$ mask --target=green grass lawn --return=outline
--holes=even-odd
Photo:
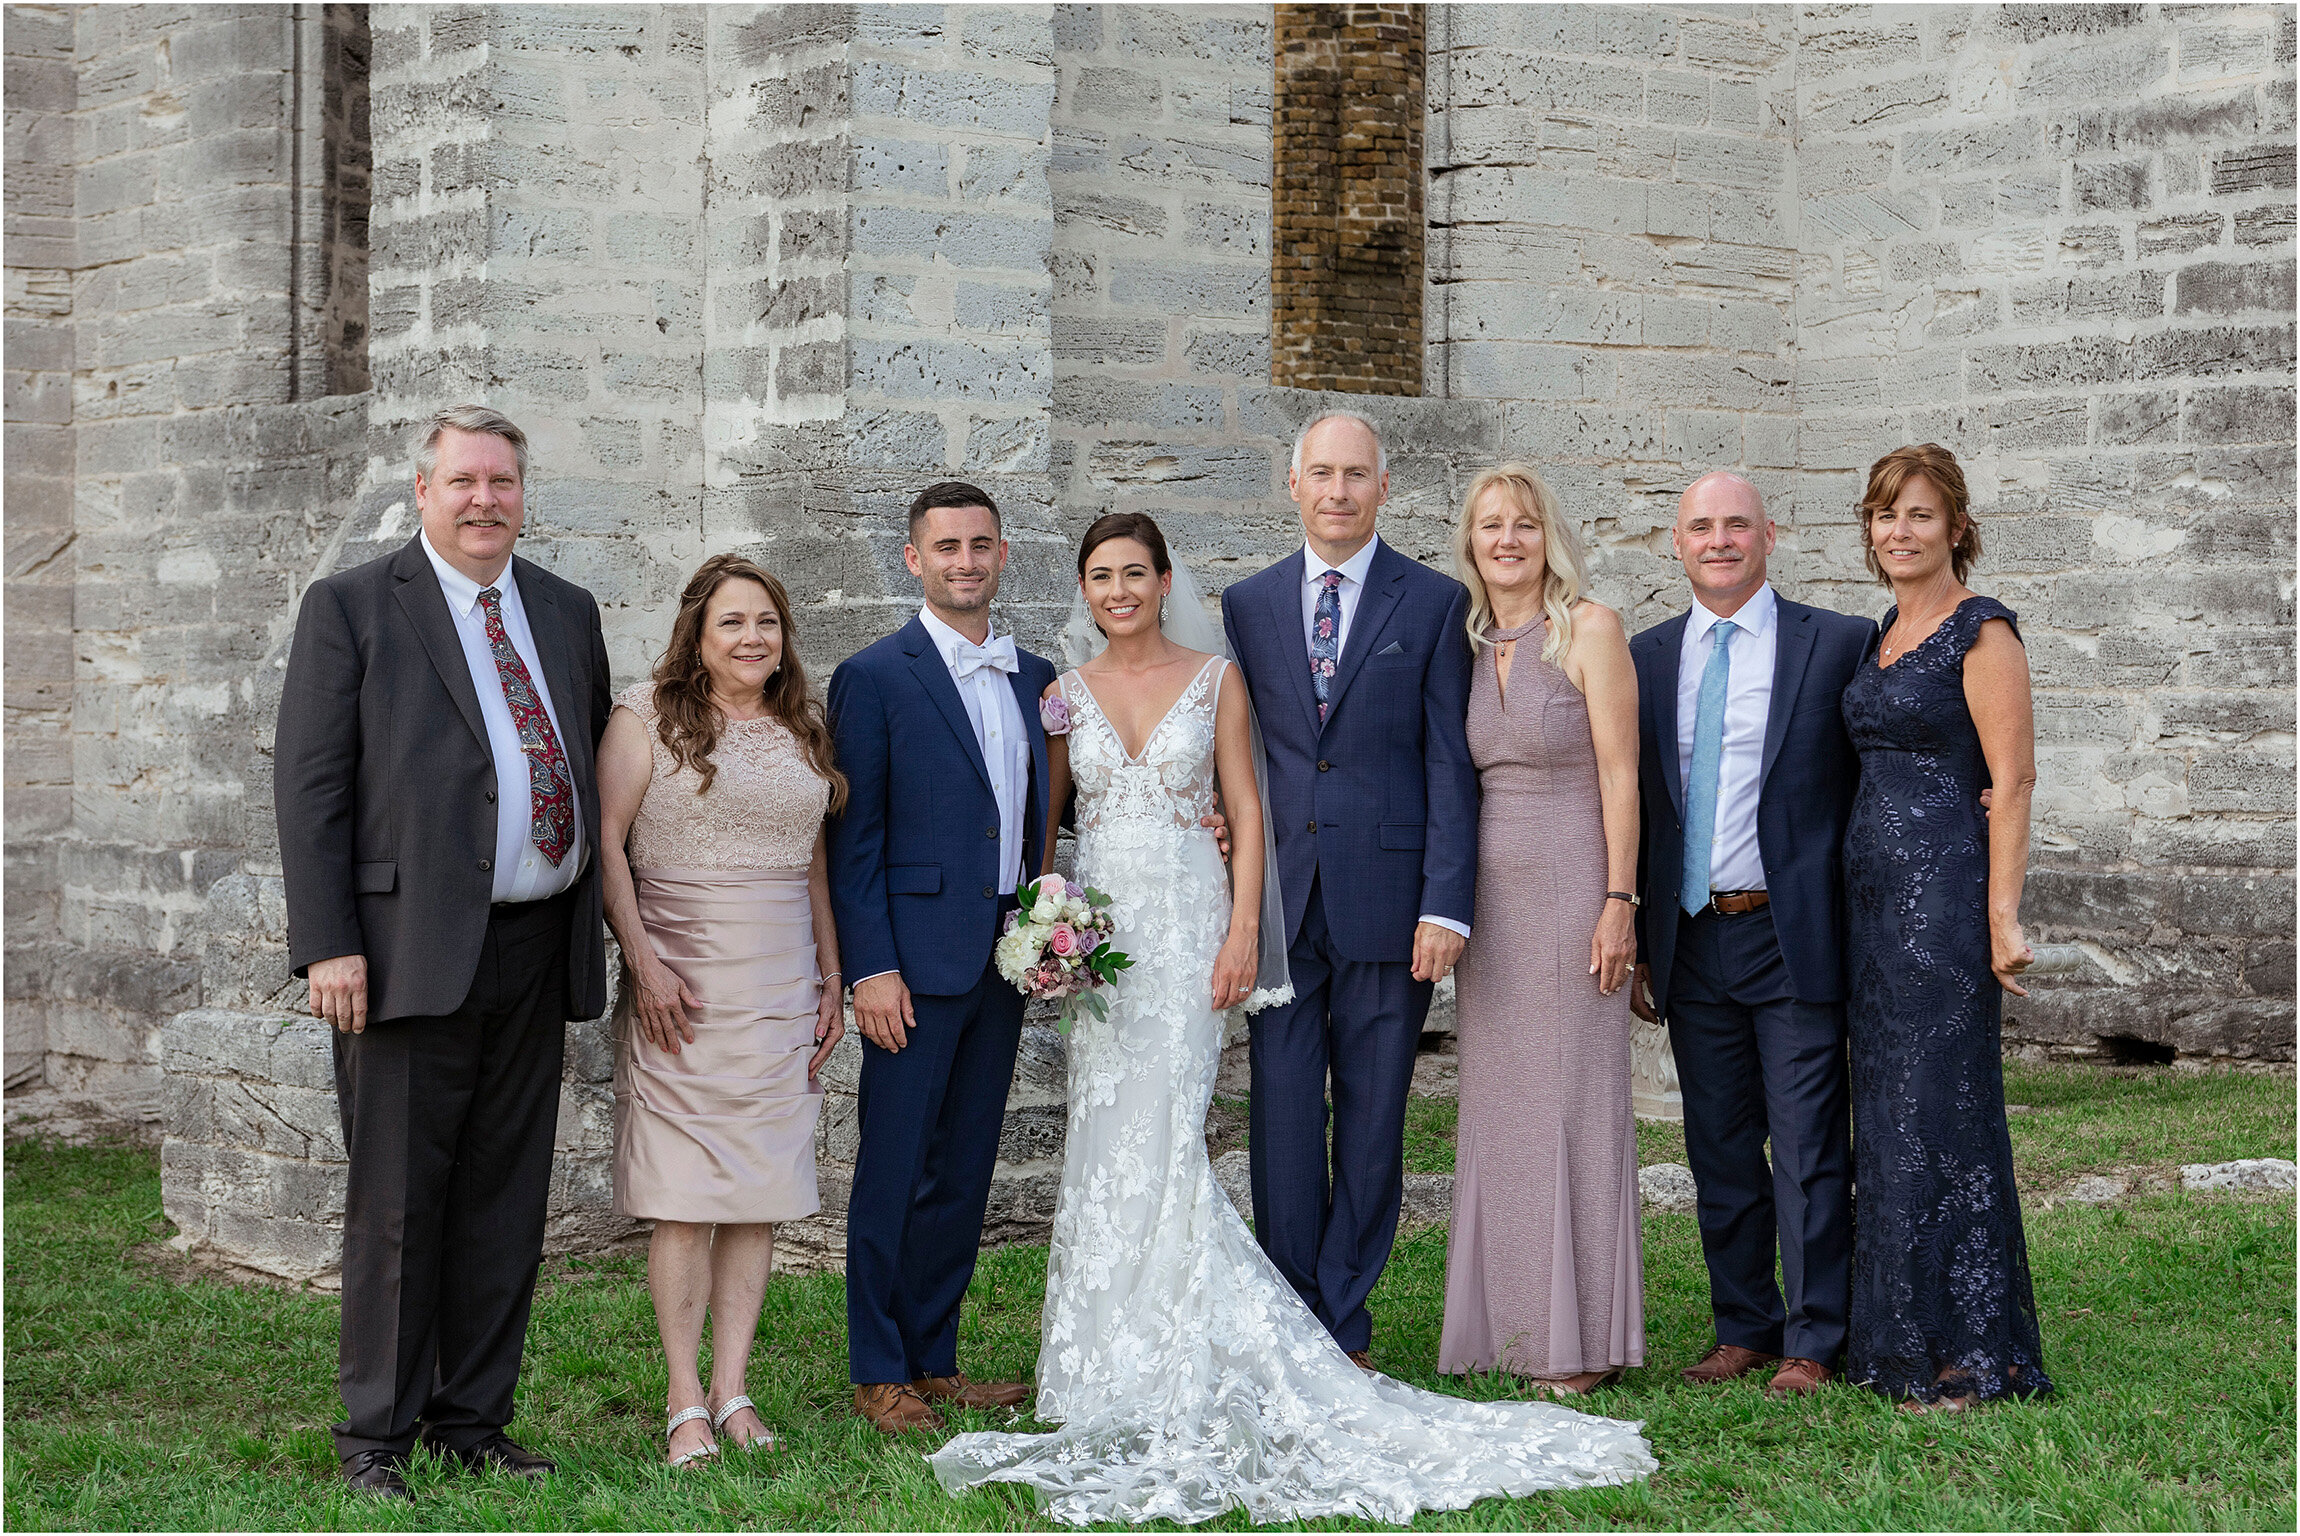
[[[191,1275],[167,1258],[153,1154],[20,1143],[6,1149],[5,1494],[9,1528],[648,1529],[826,1527],[1009,1529],[1044,1526],[1027,1497],[1010,1489],[943,1497],[914,1444],[889,1444],[846,1414],[842,1284],[836,1276],[778,1277],[769,1289],[750,1388],[790,1446],[781,1457],[675,1473],[659,1466],[664,1375],[637,1260],[552,1262],[539,1296],[514,1434],[559,1458],[560,1475],[533,1487],[417,1464],[413,1507],[355,1501],[340,1491],[331,1441],[337,1308],[330,1298]],[[1429,1529],[1636,1528],[2294,1528],[2294,1227],[2291,1201],[2152,1194],[2120,1207],[2037,1210],[2028,1227],[2054,1400],[1918,1419],[1854,1389],[1772,1404],[1753,1385],[1694,1390],[1674,1376],[1710,1343],[1701,1256],[1690,1216],[1646,1219],[1648,1367],[1593,1399],[1594,1410],[1644,1421],[1662,1471],[1638,1486],[1492,1502],[1418,1522]],[[2024,1170],[2054,1179],[2085,1171],[2293,1152],[2290,1079],[2051,1068],[2011,1073],[2016,1145]],[[1375,1300],[1377,1362],[1401,1379],[1470,1395],[1506,1395],[1506,1380],[1443,1381],[1433,1371],[1443,1298],[1444,1234],[1428,1230],[1403,1239]],[[1044,1249],[987,1253],[969,1297],[961,1359],[979,1376],[1027,1374],[1035,1354]],[[1414,1165],[1450,1166],[1450,1103],[1416,1108]],[[1661,1128],[1642,1144],[1647,1161],[1682,1160],[1682,1144]]]

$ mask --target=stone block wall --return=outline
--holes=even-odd
[[[1585,533],[1602,596],[1637,630],[1683,608],[1683,574],[1668,557],[1667,531],[1684,485],[1708,468],[1734,467],[1759,485],[1783,531],[1773,571],[1793,594],[1804,576],[1806,536],[1795,484],[1798,407],[1792,389],[1797,200],[1792,88],[1798,13],[1772,6],[1675,7],[1535,5],[1439,7],[1430,18],[1430,393],[1492,401],[1504,416],[1502,451],[1536,464]]]
[[[2025,917],[2040,940],[2079,943],[2091,964],[2008,1008],[2007,1037],[2052,1052],[2290,1058],[2293,1043],[2294,13],[2289,7],[2101,5],[1803,12],[1796,47],[1797,170],[1801,192],[1796,305],[1797,507],[1805,580],[1838,606],[1879,612],[1887,600],[1865,577],[1853,517],[1869,462],[1901,442],[1939,441],[1965,465],[1985,546],[1974,583],[2020,612],[2036,691],[2040,783]]]
[[[330,306],[320,224],[300,215],[330,198],[329,163],[310,151],[316,126],[298,114],[299,81],[323,73],[334,56],[316,7],[300,28],[290,7],[253,5],[174,10],[140,7],[10,8],[9,325],[11,472],[7,502],[11,595],[8,672],[10,775],[8,1013],[11,1073],[127,1104],[156,1105],[160,1024],[198,999],[200,912],[210,885],[242,857],[244,797],[269,777],[256,742],[269,728],[256,699],[271,618],[308,576],[359,468],[356,407],[332,398],[312,318]]]
[[[8,174],[4,184],[5,376],[0,412],[8,476],[4,511],[6,947],[9,953],[4,1075],[8,1086],[41,1079],[48,1050],[46,1011],[18,975],[18,955],[62,940],[61,877],[56,845],[72,818],[73,542],[72,476],[76,451],[72,413],[74,220],[71,142],[78,87],[72,10],[66,7],[9,6],[0,21],[6,92],[0,99]]]
[[[1272,7],[1276,54],[1273,112],[1272,383],[1291,387],[1408,395],[1421,393],[1423,334],[1425,6],[1283,4]]]
[[[1049,580],[1061,563],[1048,462],[1053,395],[1052,255],[1058,231],[1049,175],[1055,153],[1056,25],[1051,7],[887,5],[858,8],[851,39],[852,191],[845,213],[851,373],[827,377],[834,404],[844,390],[855,535],[867,550],[877,581],[844,586],[845,611],[828,655],[841,656],[904,623],[916,610],[918,588],[901,561],[911,497],[936,478],[959,478],[979,485],[998,502],[1012,553],[1002,589],[1003,618],[1028,644],[1047,645],[1067,610],[1068,589]]]

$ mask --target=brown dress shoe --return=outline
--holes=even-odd
[[[1698,1384],[1709,1384],[1731,1380],[1778,1363],[1781,1357],[1719,1342],[1697,1364],[1681,1372],[1685,1380]]]
[[[1837,1373],[1812,1360],[1799,1357],[1788,1357],[1765,1389],[1768,1396],[1778,1398],[1814,1394],[1826,1383],[1835,1379]]]
[[[1373,1363],[1370,1350],[1346,1351],[1349,1360],[1367,1374],[1379,1374]]]
[[[940,1429],[940,1417],[931,1404],[908,1384],[900,1383],[857,1384],[854,1398],[855,1412],[883,1432],[892,1435],[911,1431]]]
[[[1016,1408],[1029,1398],[1031,1387],[1024,1382],[974,1383],[961,1372],[948,1376],[924,1376],[910,1383],[910,1390],[931,1402],[950,1403],[973,1409]]]

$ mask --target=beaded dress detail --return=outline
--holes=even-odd
[[[1985,621],[2017,617],[1993,598],[1974,596],[1888,668],[1872,652],[1843,692],[1842,713],[1861,762],[1861,780],[1843,848],[1850,980],[1848,1006],[1857,1210],[1846,1376],[1895,1398],[2030,1396],[2048,1393],[2005,1111],[2001,1061],[2001,989],[1990,967],[1988,823],[1978,798],[1990,779],[1963,689],[1963,664]]]
[[[1267,1258],[1212,1174],[1203,1131],[1219,1061],[1223,1017],[1212,1008],[1211,973],[1230,923],[1230,884],[1214,835],[1197,823],[1213,798],[1216,707],[1228,664],[1211,659],[1132,758],[1076,671],[1061,681],[1073,722],[1068,751],[1077,792],[1078,878],[1113,897],[1117,947],[1136,960],[1113,991],[1107,1020],[1080,1018],[1069,1038],[1068,1138],[1044,1302],[1036,1416],[1064,1427],[1052,1434],[969,1433],[954,1438],[930,1458],[946,1489],[1009,1481],[1036,1489],[1050,1518],[1071,1524],[1162,1519],[1194,1524],[1239,1507],[1258,1523],[1344,1516],[1401,1524],[1420,1510],[1461,1508],[1489,1495],[1630,1482],[1656,1466],[1637,1426],[1541,1403],[1468,1403],[1360,1372]]]

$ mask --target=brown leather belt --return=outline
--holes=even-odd
[[[1769,905],[1769,892],[1761,889],[1742,891],[1713,891],[1707,908],[1720,915],[1740,915],[1764,909]]]

